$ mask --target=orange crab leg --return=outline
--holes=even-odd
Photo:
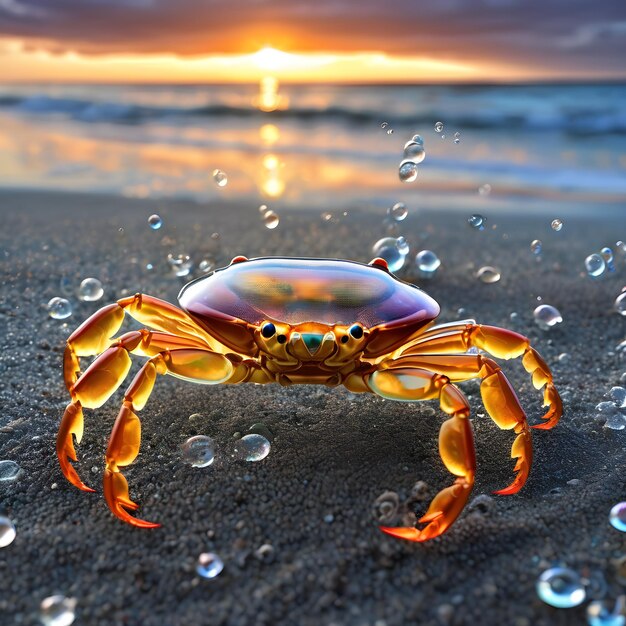
[[[440,536],[455,521],[465,506],[473,486],[476,467],[475,452],[471,424],[469,420],[470,409],[469,404],[463,393],[444,376],[429,371],[411,367],[396,367],[372,373],[367,383],[374,392],[388,399],[406,401],[425,399],[438,396],[442,410],[451,417],[442,424],[439,437],[439,448],[441,457],[448,470],[457,477],[454,483],[437,494],[419,523],[427,525],[423,528],[403,527],[396,528],[381,527],[382,531],[393,536],[417,542],[422,542]]]
[[[536,390],[544,387],[544,406],[549,406],[548,410],[542,418],[545,422],[532,426],[538,429],[550,429],[557,424],[562,414],[562,402],[553,382],[553,378],[550,369],[535,349],[531,347],[528,338],[509,330],[487,325],[478,325],[471,321],[433,326],[421,336],[417,338],[408,346],[396,352],[396,356],[404,356],[424,354],[444,354],[465,352],[473,347],[483,350],[498,358],[508,359],[522,357],[523,366],[531,375]]]

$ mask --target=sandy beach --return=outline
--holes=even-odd
[[[18,462],[23,472],[14,483],[0,483],[0,504],[17,528],[16,541],[0,551],[0,624],[36,624],[40,600],[57,592],[77,599],[77,623],[91,626],[264,625],[400,626],[405,624],[547,626],[585,623],[584,606],[569,610],[549,608],[535,594],[538,574],[553,565],[566,565],[590,580],[589,596],[616,598],[624,588],[624,536],[608,524],[609,509],[626,496],[626,431],[606,429],[594,408],[626,371],[626,361],[614,349],[626,337],[626,320],[611,308],[626,279],[625,258],[616,258],[616,274],[595,281],[583,274],[585,256],[626,237],[623,214],[602,206],[580,215],[537,211],[522,215],[491,209],[485,232],[471,230],[465,212],[412,210],[400,227],[414,254],[424,248],[435,251],[443,263],[434,278],[422,281],[413,262],[398,275],[423,287],[442,305],[442,322],[467,317],[525,333],[551,366],[566,410],[555,430],[534,433],[535,458],[530,480],[520,493],[509,498],[488,495],[511,481],[510,434],[499,430],[482,408],[476,382],[463,384],[472,406],[479,472],[471,504],[445,536],[420,546],[388,537],[379,532],[373,502],[388,490],[406,504],[417,481],[425,481],[429,498],[450,481],[437,453],[437,438],[442,416],[436,403],[396,403],[321,387],[201,386],[163,377],[141,415],[143,430],[141,454],[126,474],[141,517],[164,524],[161,529],[141,532],[112,517],[101,494],[104,448],[122,397],[120,390],[99,410],[87,411],[77,470],[98,494],[80,493],[62,477],[54,451],[55,436],[68,396],[62,381],[62,355],[67,335],[100,306],[139,290],[173,302],[185,280],[168,274],[166,254],[189,254],[196,264],[211,254],[221,267],[237,254],[330,257],[370,261],[372,244],[385,234],[384,209],[358,206],[333,209],[330,221],[321,219],[319,210],[282,211],[277,229],[266,230],[255,205],[148,200],[78,193],[1,191],[0,196],[0,406],[0,458]],[[230,459],[234,437],[261,421],[274,435],[270,456],[255,464]],[[213,436],[219,448],[214,465],[201,469],[190,467],[181,459],[180,444],[197,433]],[[541,417],[541,398],[518,361],[505,366],[532,423]],[[198,577],[194,568],[201,552],[216,552],[224,561],[224,571],[213,581]],[[533,322],[533,309],[541,302],[558,307],[565,321],[548,332]],[[105,287],[100,302],[80,302],[74,292],[84,277],[97,277]],[[45,304],[54,296],[68,297],[75,311],[67,320],[50,319]],[[482,284],[474,274],[484,265],[497,266],[503,278],[495,284]],[[163,217],[163,228],[153,232],[146,221],[153,212]],[[540,262],[529,250],[533,239],[544,242]],[[565,221],[559,233],[549,227],[555,216]],[[419,512],[429,502],[412,499]]]

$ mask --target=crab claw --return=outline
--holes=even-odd
[[[72,402],[66,407],[57,436],[56,446],[57,456],[63,473],[67,480],[75,486],[85,492],[95,492],[95,490],[84,484],[78,475],[74,467],[70,464],[68,458],[75,462],[77,458],[74,446],[72,434],[76,439],[76,443],[80,443],[83,433],[84,422],[82,408],[80,402]]]
[[[105,497],[110,509],[114,515],[123,521],[140,528],[157,528],[161,526],[160,524],[139,519],[130,515],[125,509],[136,510],[139,506],[130,499],[129,493],[128,484],[124,476],[118,471],[113,471],[106,469],[103,476],[104,492]]]
[[[545,385],[543,406],[549,406],[548,412],[541,418],[547,421],[532,426],[532,428],[539,429],[551,429],[558,423],[563,411],[562,401],[553,383],[549,382]]]
[[[532,463],[532,443],[529,430],[526,426],[518,435],[513,443],[511,451],[511,458],[518,459],[514,468],[516,474],[514,480],[508,487],[492,492],[496,495],[512,495],[518,492],[524,485],[529,475]]]

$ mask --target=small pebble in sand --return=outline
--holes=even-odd
[[[562,230],[563,224],[562,220],[557,218],[551,221],[551,228],[555,231],[557,232]]]
[[[589,626],[624,626],[626,623],[626,617],[624,613],[625,600],[623,595],[615,602],[608,600],[595,600],[588,605],[587,610],[587,622]]]
[[[204,435],[198,435],[188,439],[185,443],[181,445],[181,449],[183,461],[194,467],[206,467],[212,464],[215,458],[215,443],[213,439]]]
[[[571,569],[559,567],[555,567],[547,570],[542,573],[536,583],[536,590],[539,597],[542,601],[556,608],[571,608],[579,605],[586,599],[586,591],[579,575]]]
[[[15,527],[13,523],[8,517],[4,516],[0,516],[0,548],[4,548],[12,543],[16,536],[16,531]]]
[[[238,441],[235,449],[234,450],[234,456],[243,460],[251,462],[259,461],[267,457],[271,449],[270,441],[260,434],[252,433],[244,436]]]
[[[213,553],[202,553],[198,558],[198,562],[196,568],[198,575],[206,579],[214,579],[221,573],[224,567],[224,564],[221,558],[217,555]]]
[[[47,309],[51,318],[59,320],[69,318],[72,314],[72,307],[70,303],[66,298],[54,297],[47,304]]]
[[[621,502],[612,507],[609,516],[609,521],[611,525],[616,529],[622,532],[626,532],[626,502]]]
[[[218,169],[215,169],[212,174],[214,180],[218,187],[224,187],[228,184],[228,179],[226,173]]]
[[[15,462],[11,460],[2,460],[0,463],[0,481],[4,482],[8,482],[15,481],[18,477],[21,470],[20,466]]]
[[[41,603],[39,619],[44,626],[69,626],[75,621],[75,609],[77,601],[73,598],[68,598],[62,595],[54,595],[44,599]]]
[[[550,305],[542,304],[534,309],[533,316],[536,323],[542,330],[548,330],[552,328],[563,321],[563,319],[558,309]]]
[[[157,214],[152,214],[148,219],[148,223],[151,229],[156,230],[160,229],[163,223],[161,217]]]
[[[89,302],[101,299],[104,293],[103,287],[101,281],[95,278],[90,277],[83,280],[80,285],[78,291],[78,296],[80,300]]]

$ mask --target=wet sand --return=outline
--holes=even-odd
[[[378,529],[372,505],[384,491],[394,491],[405,504],[417,480],[426,481],[430,496],[450,481],[437,454],[437,437],[442,418],[436,403],[395,403],[320,387],[199,386],[168,378],[159,380],[147,407],[141,413],[143,436],[140,457],[126,472],[141,517],[163,523],[162,529],[141,532],[113,519],[100,493],[104,448],[121,399],[120,391],[101,409],[87,412],[77,471],[98,493],[82,494],[63,479],[54,452],[55,433],[68,398],[60,375],[66,335],[100,306],[128,293],[142,291],[174,301],[184,280],[167,276],[166,253],[189,253],[196,262],[212,253],[222,265],[238,254],[343,257],[368,262],[372,243],[384,234],[381,209],[354,208],[325,223],[317,211],[282,212],[279,228],[269,232],[261,222],[256,206],[204,205],[74,194],[5,192],[0,194],[0,339],[0,459],[16,460],[24,471],[15,483],[0,483],[0,503],[17,527],[16,541],[0,551],[0,624],[35,624],[40,600],[56,592],[78,598],[76,624],[103,625],[275,624],[392,626],[406,624],[503,624],[531,626],[585,623],[584,607],[559,611],[540,602],[533,587],[540,572],[554,564],[567,565],[595,581],[592,592],[598,595],[598,576],[606,580],[608,598],[623,593],[614,561],[625,554],[624,536],[607,524],[610,506],[626,497],[626,433],[605,429],[593,410],[626,369],[614,348],[626,336],[626,321],[611,309],[625,281],[626,266],[621,258],[615,276],[598,282],[581,275],[585,256],[626,236],[623,216],[594,211],[588,219],[565,215],[561,232],[551,231],[552,214],[502,215],[490,209],[487,231],[472,232],[463,213],[413,211],[401,227],[413,250],[432,248],[443,261],[437,276],[426,283],[410,268],[400,276],[417,282],[442,304],[442,321],[456,320],[460,308],[480,322],[508,327],[526,334],[552,367],[566,412],[556,430],[534,433],[535,463],[527,486],[513,497],[485,497],[511,482],[510,433],[499,430],[485,414],[475,382],[463,384],[472,406],[478,465],[475,499],[445,536],[420,546],[384,536]],[[101,279],[106,293],[99,303],[80,302],[73,294],[74,315],[64,321],[50,319],[44,305],[64,287],[74,290],[88,275]],[[245,433],[255,422],[263,422],[275,436],[269,456],[258,464],[230,460],[234,433]],[[208,434],[218,442],[218,455],[213,466],[198,470],[182,463],[179,445],[194,434]],[[518,362],[505,365],[533,423],[542,415],[541,398]],[[564,322],[549,332],[540,330],[531,319],[538,297],[562,311]],[[226,565],[216,580],[203,580],[195,574],[196,557],[207,550],[218,553]],[[480,284],[474,273],[483,265],[497,265],[503,276],[497,284]],[[163,216],[164,228],[151,232],[146,220],[153,211]],[[529,252],[530,241],[543,240],[541,263]],[[428,503],[413,499],[418,512]]]

